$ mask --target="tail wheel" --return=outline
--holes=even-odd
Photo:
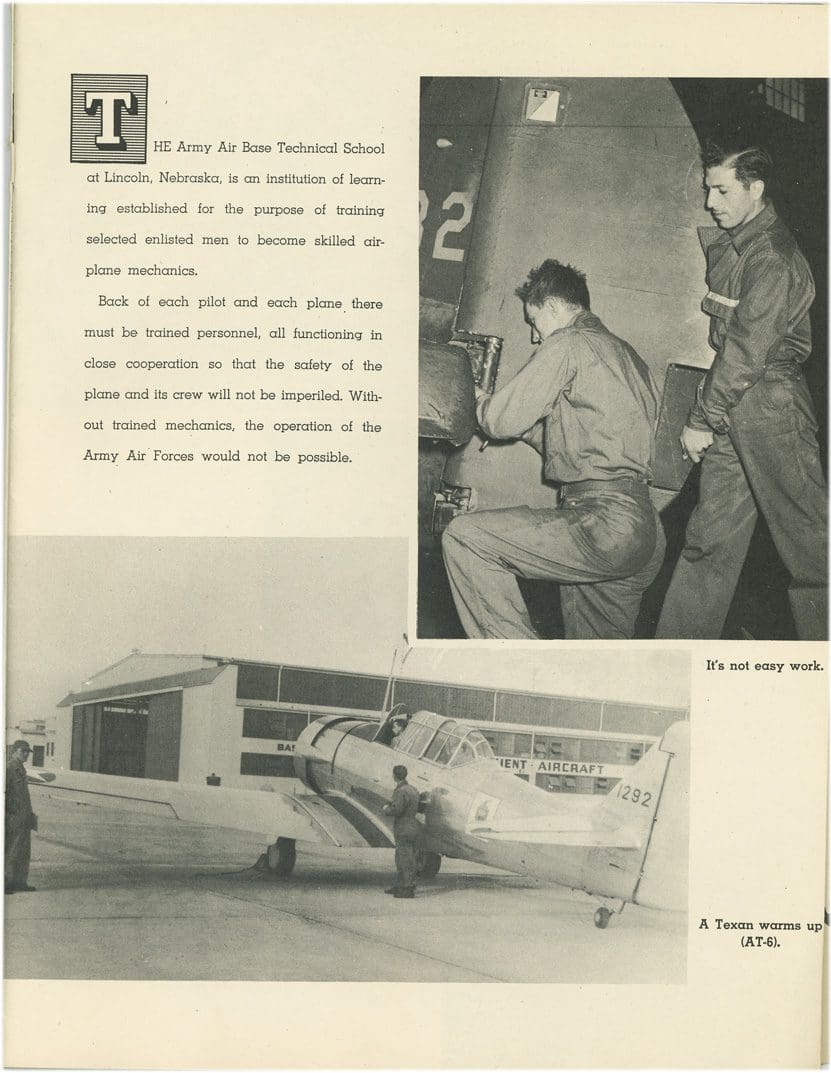
[[[595,911],[594,920],[596,927],[602,929],[606,929],[612,916],[612,912],[608,908],[601,906]]]
[[[296,862],[296,844],[294,839],[279,837],[274,844],[270,845],[267,850],[267,863],[269,871],[276,876],[289,876],[293,870]]]
[[[430,879],[435,877],[441,868],[442,856],[437,853],[429,851],[419,851],[417,857],[417,873],[420,878]]]

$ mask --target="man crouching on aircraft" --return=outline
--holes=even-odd
[[[395,786],[391,803],[384,806],[383,812],[394,817],[395,858],[397,873],[396,884],[385,892],[397,898],[413,898],[415,894],[415,883],[417,867],[417,846],[421,828],[417,818],[419,803],[419,792],[407,782],[407,768],[402,765],[395,765],[392,770]]]
[[[517,577],[559,581],[566,638],[631,638],[643,592],[654,579],[664,558],[664,532],[647,490],[658,396],[648,367],[630,345],[610,333],[592,312],[584,274],[551,258],[529,273],[527,281],[517,289],[536,351],[516,376],[491,396],[477,390],[476,416],[483,433],[493,439],[525,439],[544,457],[544,478],[559,485],[558,507],[539,509],[524,506],[459,514],[443,535],[443,554],[456,607],[464,630],[470,638],[538,638],[516,581]]]

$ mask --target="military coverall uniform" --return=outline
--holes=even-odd
[[[803,639],[827,638],[827,503],[816,438],[817,423],[802,367],[812,350],[809,311],[815,293],[810,268],[791,234],[769,203],[755,218],[730,232],[713,227],[699,229],[707,261],[707,294],[701,307],[710,317],[710,343],[717,355],[702,383],[687,423],[691,428],[714,431],[714,440],[702,458],[699,500],[687,527],[684,547],[667,594],[656,634],[665,638],[720,638],[759,512],[764,516],[779,555],[791,576],[789,596],[798,636]]]
[[[559,581],[566,638],[631,638],[643,594],[663,563],[665,543],[662,525],[648,494],[658,393],[648,368],[629,344],[610,333],[593,313],[582,310],[570,326],[555,331],[542,342],[530,360],[506,386],[478,401],[477,417],[484,434],[494,439],[525,439],[544,456],[544,478],[560,484],[558,507],[538,509],[522,506],[457,515],[443,534],[443,554],[454,601],[467,636],[474,638],[538,638],[517,584],[517,577]]]
[[[28,884],[31,847],[31,831],[35,822],[35,815],[32,809],[25,766],[18,758],[14,757],[8,763],[6,769],[5,814],[5,849],[4,874],[6,891],[25,890]]]
[[[394,819],[395,860],[397,872],[396,889],[402,893],[414,893],[417,870],[417,851],[421,830],[421,826],[417,819],[419,800],[418,790],[405,781],[397,785],[393,793],[390,809]]]

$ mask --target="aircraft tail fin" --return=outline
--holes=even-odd
[[[690,778],[689,723],[677,723],[668,729],[659,747],[669,756],[659,803],[654,820],[635,893],[637,903],[649,907],[682,910],[687,908],[688,849],[689,841],[689,792]]]
[[[633,844],[646,847],[651,834],[654,820],[663,794],[668,767],[673,756],[680,752],[688,754],[689,722],[678,722],[669,727],[660,741],[651,747],[638,763],[632,766],[609,793],[601,808],[599,818],[602,825],[613,830],[626,830],[631,836]]]
[[[653,745],[643,758],[627,772],[604,800],[598,816],[600,824],[611,835],[607,847],[590,850],[586,861],[584,889],[591,891],[603,888],[609,893],[611,875],[615,876],[616,896],[643,905],[665,909],[684,909],[686,904],[689,764],[689,722],[678,722],[669,727],[660,742]],[[613,847],[628,842],[636,851],[622,852]]]

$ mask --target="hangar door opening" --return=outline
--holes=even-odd
[[[71,761],[71,769],[106,774],[174,781],[178,779],[181,729],[182,693],[178,691],[147,696],[113,699],[92,704],[78,705],[73,708],[73,727]]]

